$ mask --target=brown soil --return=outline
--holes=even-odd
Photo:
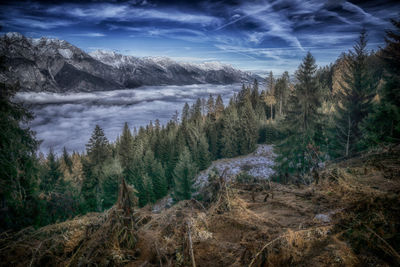
[[[194,200],[182,201],[158,214],[152,213],[150,207],[136,210],[131,217],[132,229],[136,232],[125,231],[125,236],[115,235],[115,229],[123,229],[119,220],[110,220],[121,217],[116,207],[102,214],[92,213],[63,223],[47,226],[38,230],[28,229],[16,234],[3,233],[0,242],[0,266],[38,266],[43,265],[66,266],[85,266],[89,265],[106,266],[192,266],[251,266],[392,266],[400,264],[399,248],[400,196],[400,152],[378,154],[331,165],[321,172],[319,185],[301,186],[272,183],[272,189],[253,191],[251,186],[240,184],[222,184],[212,203],[200,203]],[[124,240],[133,240],[128,245]],[[267,193],[269,198],[264,202]]]

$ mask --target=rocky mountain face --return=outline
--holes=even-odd
[[[113,52],[99,50],[89,54],[63,40],[46,38],[34,39],[25,37],[18,33],[9,33],[0,37],[0,55],[3,59],[6,68],[0,71],[0,82],[13,84],[18,82],[24,91],[40,91],[63,92],[111,90],[125,88],[133,88],[145,85],[181,85],[207,83],[218,84],[226,84],[251,81],[257,76],[238,70],[229,65],[213,62],[198,64],[180,63],[164,57],[150,57],[140,58],[118,54]]]

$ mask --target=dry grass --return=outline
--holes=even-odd
[[[0,237],[0,266],[39,266],[43,265],[66,266],[86,265],[111,266],[189,266],[195,262],[197,266],[392,266],[400,263],[398,254],[400,243],[399,229],[400,219],[400,180],[397,174],[400,164],[396,155],[382,158],[363,158],[329,166],[322,173],[319,185],[303,186],[271,184],[269,191],[259,190],[238,184],[225,183],[223,179],[215,180],[215,184],[204,190],[212,190],[205,202],[200,203],[194,200],[182,201],[158,214],[152,213],[149,207],[133,211],[128,216],[124,206],[116,206],[103,214],[93,213],[62,223],[48,226],[37,230],[27,229],[15,234],[3,233]],[[329,221],[324,223],[314,218],[318,214],[329,215]],[[264,201],[266,193],[272,196]]]

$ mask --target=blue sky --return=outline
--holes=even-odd
[[[73,1],[66,2],[56,1],[13,1],[0,4],[0,22],[2,33],[16,31],[30,37],[40,37],[44,36],[63,39],[89,52],[98,49],[114,50],[123,54],[138,56],[166,56],[181,61],[191,62],[220,61],[241,69],[263,74],[271,70],[278,75],[285,70],[293,72],[297,67],[307,51],[311,51],[320,66],[333,62],[342,52],[350,49],[362,28],[366,29],[369,35],[369,49],[376,49],[384,44],[384,30],[390,28],[389,18],[399,18],[400,4],[395,1],[319,1],[315,0],[235,1],[167,1],[133,0],[131,1],[95,1],[91,2]]]

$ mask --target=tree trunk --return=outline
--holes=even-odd
[[[350,116],[348,116],[348,130],[347,135],[346,150],[346,158],[349,154],[349,148],[351,128],[351,123]]]
[[[271,122],[273,119],[273,105],[272,104],[270,105],[271,109]]]

